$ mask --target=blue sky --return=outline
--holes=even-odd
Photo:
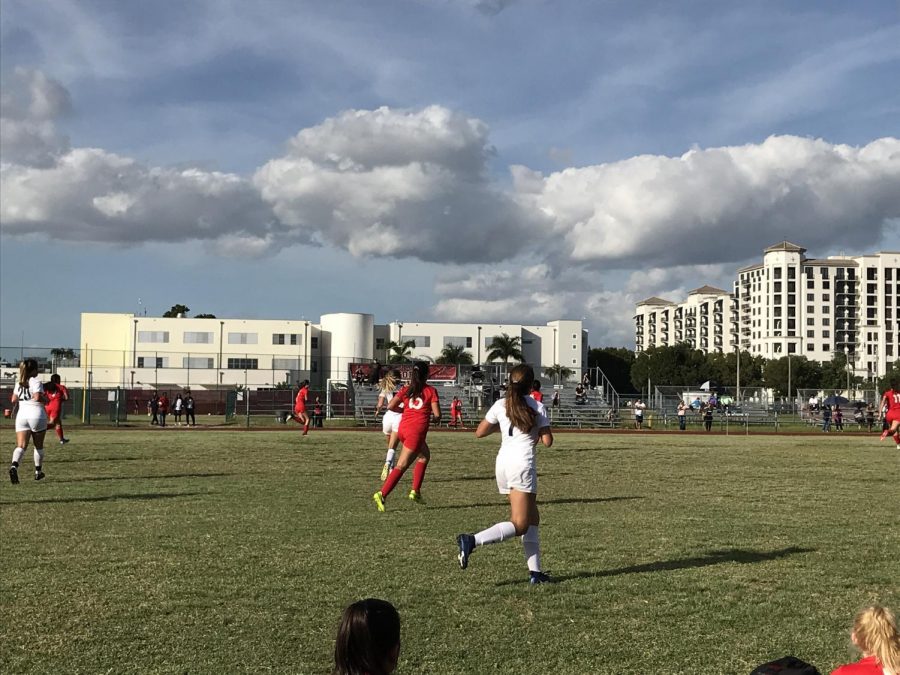
[[[5,0],[0,6],[3,89],[2,197],[0,207],[0,344],[58,346],[76,345],[81,311],[137,311],[158,314],[177,302],[221,316],[313,319],[329,311],[369,311],[382,323],[392,320],[531,321],[585,317],[593,345],[630,345],[633,303],[652,294],[676,298],[705,283],[728,287],[734,270],[783,237],[806,246],[812,256],[900,248],[900,20],[897,2],[547,2],[539,0],[431,0],[384,2],[89,2]],[[36,300],[53,299],[54,311],[35,311]]]

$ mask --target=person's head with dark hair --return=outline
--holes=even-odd
[[[309,380],[303,380],[300,384],[300,386],[301,388],[310,386],[309,385]]]
[[[410,398],[415,398],[420,396],[427,383],[429,372],[429,363],[426,361],[414,361],[411,371],[409,387],[407,391]]]
[[[343,612],[336,640],[334,656],[335,662],[333,675],[387,675],[395,670],[400,653],[400,620],[398,612],[391,603],[378,599],[370,598],[352,603]]]
[[[533,390],[534,384],[534,372],[531,366],[521,364],[512,369],[509,376],[509,388],[506,400],[506,413],[513,427],[517,428],[523,432],[528,433],[534,425],[535,413],[533,409],[529,407],[525,400]]]
[[[540,380],[535,379],[532,384],[532,390],[535,391],[540,391],[541,389],[541,384]]]
[[[889,381],[890,387],[890,389],[896,392],[900,389],[900,382],[897,378],[893,378]]]
[[[53,373],[50,378],[50,382],[51,382],[57,385],[61,384],[61,376],[57,373]]]

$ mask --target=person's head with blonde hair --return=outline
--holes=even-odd
[[[877,664],[890,675],[900,675],[900,635],[894,614],[887,608],[879,605],[872,605],[861,610],[856,616],[851,636],[854,643],[865,656],[874,656]]]

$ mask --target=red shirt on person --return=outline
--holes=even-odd
[[[883,395],[883,399],[887,399],[889,408],[887,409],[890,411],[900,411],[900,391],[895,391],[891,389],[885,391]]]
[[[884,670],[876,662],[876,657],[872,655],[851,664],[844,665],[832,671],[831,675],[884,675]]]
[[[45,405],[48,416],[52,419],[58,417],[61,410],[62,402],[68,400],[69,397],[67,388],[63,385],[57,384],[53,387],[45,388],[45,394],[49,400]]]
[[[535,390],[531,392],[531,397],[536,401],[540,403],[542,403],[543,399],[543,395],[541,391],[537,390]]]
[[[304,386],[299,390],[295,400],[295,407],[294,405],[295,412],[306,412],[306,404],[308,396],[308,386]]]
[[[403,410],[398,432],[404,432],[424,435],[428,428],[432,411],[432,402],[439,402],[439,396],[437,390],[429,385],[425,385],[420,395],[414,399],[409,397],[408,392],[409,387],[405,386],[396,393],[403,403]]]

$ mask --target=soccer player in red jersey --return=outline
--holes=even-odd
[[[531,397],[539,403],[543,403],[543,394],[541,391],[541,382],[535,379],[532,385]]]
[[[294,410],[290,418],[299,423],[303,424],[303,431],[302,436],[308,435],[310,423],[310,418],[307,412],[307,403],[309,392],[309,380],[304,380],[301,384],[295,400]]]
[[[61,378],[59,374],[53,374],[50,379],[50,383],[45,388],[45,394],[48,400],[45,406],[48,419],[48,425],[53,427],[61,445],[70,442],[64,436],[62,422],[62,404],[69,399],[69,394],[67,389],[61,382]]]
[[[422,360],[413,364],[409,385],[400,389],[388,405],[388,410],[399,411],[402,403],[402,415],[398,430],[398,436],[402,446],[401,453],[396,465],[388,475],[381,489],[372,496],[378,509],[383,512],[385,499],[395,487],[409,466],[414,463],[412,488],[408,498],[419,502],[421,487],[430,456],[430,450],[426,441],[426,437],[429,425],[432,420],[439,421],[441,415],[438,391],[427,383],[430,365]]]
[[[450,426],[457,427],[463,427],[462,418],[462,403],[458,397],[454,396],[451,402],[450,407],[451,419]]]
[[[890,380],[890,389],[884,392],[881,401],[880,407],[882,410],[886,408],[885,418],[889,426],[884,431],[881,436],[882,441],[890,435],[893,437],[899,451],[900,449],[900,386],[897,379]]]

